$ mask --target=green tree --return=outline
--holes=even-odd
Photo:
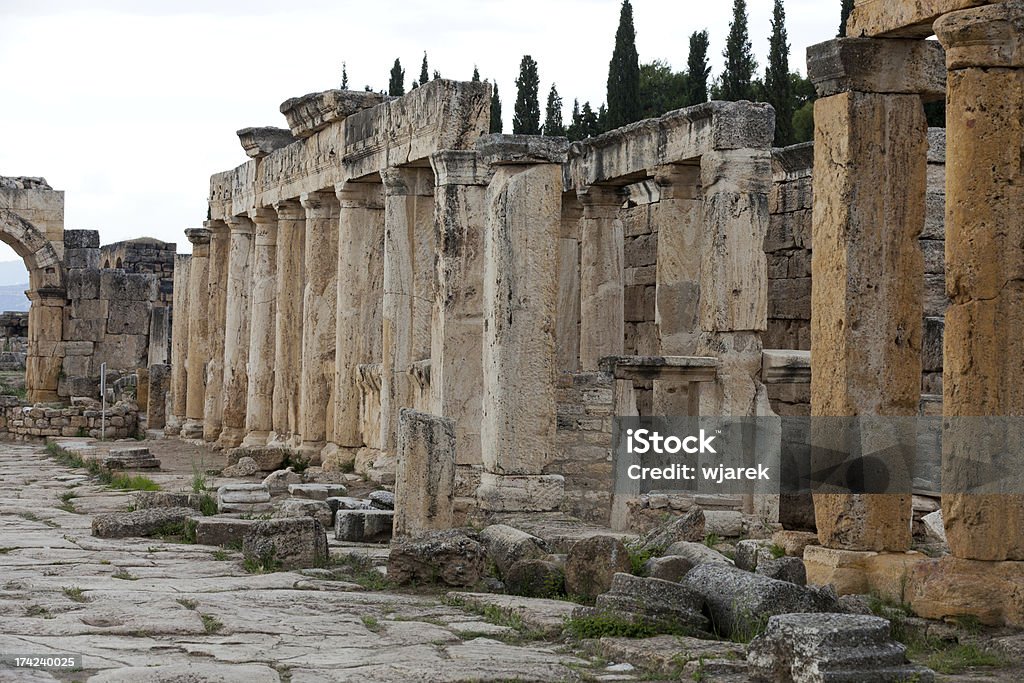
[[[793,113],[792,118],[793,142],[798,143],[812,141],[814,137],[813,107],[818,95],[811,80],[794,71],[790,76],[793,95]]]
[[[489,133],[503,133],[502,106],[499,94],[499,89],[496,81],[493,86],[490,107],[490,120]]]
[[[543,129],[544,136],[557,137],[566,136],[566,129],[563,122],[563,117],[562,113],[563,101],[558,92],[555,84],[552,84],[547,101],[545,119]]]
[[[600,115],[594,112],[589,101],[584,103],[581,114],[582,124],[582,130],[585,138],[595,137],[601,134],[602,130],[601,126]],[[603,111],[604,106],[600,107]]]
[[[640,66],[640,88],[641,118],[655,118],[667,112],[686,106],[687,87],[688,83],[685,73],[677,73],[664,61],[657,60]]]
[[[745,0],[734,0],[733,17],[723,56],[725,57],[725,67],[721,77],[721,92],[723,100],[732,101],[752,99],[752,78],[757,69],[757,63],[752,51],[748,28],[748,18]]]
[[[785,12],[783,0],[775,0],[772,21],[771,19],[772,33],[770,39],[769,61],[766,71],[764,84],[765,90],[765,99],[775,108],[776,120],[774,142],[776,146],[787,146],[794,143],[793,123],[794,103],[793,85],[789,68],[789,57],[790,47],[785,22]]]
[[[612,59],[610,63],[607,87],[608,106],[607,123],[609,129],[623,126],[638,120],[642,117],[640,93],[640,69],[637,49],[632,7],[629,0],[623,0]]]
[[[539,78],[537,62],[529,55],[525,55],[521,62],[519,77],[516,79],[517,97],[514,108],[513,133],[528,135],[539,135],[541,131],[539,96]]]
[[[708,81],[711,69],[708,61],[709,39],[709,34],[707,30],[695,32],[690,36],[686,76],[686,91],[684,97],[683,106],[690,106],[703,103],[708,101]]]
[[[838,37],[847,37],[847,25],[849,17],[853,9],[854,4],[854,0],[842,0],[841,15],[841,21],[838,34]]]
[[[583,139],[582,126],[582,116],[578,99],[574,99],[572,114],[570,124],[567,128],[566,133],[566,137],[571,141],[575,141]]]
[[[392,70],[391,68],[388,93],[391,96],[400,96],[405,94],[404,80],[405,72],[401,65],[400,60],[396,58]]]
[[[479,71],[476,65],[474,65],[474,67],[472,77],[472,82],[480,82],[481,80],[480,76]]]
[[[344,61],[343,64],[342,74],[341,89],[344,90],[348,90],[348,82],[347,65]]]
[[[428,65],[427,54],[428,53],[424,52],[419,79],[419,84],[422,85],[426,84],[430,79]]]

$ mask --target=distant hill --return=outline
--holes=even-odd
[[[0,312],[9,311],[28,311],[31,303],[25,294],[30,285],[26,283],[7,285],[0,285]]]
[[[19,285],[28,281],[28,273],[23,261],[19,259],[17,260],[0,261],[0,286],[9,285]]]

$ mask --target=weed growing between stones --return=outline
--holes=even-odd
[[[75,513],[75,508],[72,500],[78,495],[73,491],[68,491],[60,495],[61,502],[57,507],[62,510],[71,513]]]
[[[257,557],[246,557],[243,561],[243,568],[247,573],[256,574],[272,573],[278,571],[282,565],[276,558],[276,551],[273,547],[262,553]]]
[[[568,634],[580,639],[595,639],[604,637],[647,638],[659,635],[666,635],[689,636],[694,634],[691,629],[667,623],[658,623],[633,620],[612,612],[599,612],[601,613],[569,618],[566,622],[565,629]]]
[[[631,546],[627,545],[631,567],[631,573],[636,576],[643,576],[644,566],[648,560],[655,556],[654,550],[639,550]]]
[[[188,610],[195,610],[197,606],[197,602],[193,600],[184,598],[180,598],[175,601]]]
[[[47,443],[46,450],[57,462],[67,467],[84,469],[97,481],[112,488],[123,490],[154,491],[159,490],[160,486],[150,478],[140,475],[116,474],[105,468],[96,460],[86,460],[51,441]]]
[[[773,559],[779,559],[785,557],[786,553],[785,549],[777,544],[772,544],[768,549]]]
[[[206,491],[207,481],[203,462],[197,462],[193,457],[191,464],[192,473],[191,484],[191,488],[194,493],[203,493]]]
[[[199,510],[203,516],[212,516],[218,514],[217,501],[209,492],[204,492],[200,495],[199,502]]]
[[[67,587],[63,587],[63,593],[71,600],[78,603],[84,603],[89,601],[88,597],[83,594],[83,590],[79,587],[75,586],[71,586]]]
[[[26,617],[41,617],[46,619],[50,619],[54,618],[47,608],[37,604],[33,604],[28,606],[25,610]]]
[[[228,552],[222,549],[218,549],[212,553],[212,558],[216,561],[226,561],[230,559]]]
[[[348,554],[330,558],[325,567],[333,570],[335,578],[356,583],[366,590],[377,591],[385,590],[391,586],[385,576],[376,569],[370,559],[356,555]]]
[[[370,631],[374,633],[381,633],[384,629],[376,617],[369,615],[362,615],[360,619],[365,627]]]
[[[1010,663],[1007,658],[999,653],[985,649],[976,643],[952,643],[933,638],[925,638],[908,647],[908,656],[941,674],[960,674],[973,667],[989,667],[996,668],[1008,666]]]
[[[207,634],[215,634],[219,632],[223,629],[224,624],[213,615],[201,614],[200,617],[203,623],[204,629]]]
[[[124,568],[120,568],[110,576],[117,579],[134,581],[138,579]]]

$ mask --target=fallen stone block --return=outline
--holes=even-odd
[[[221,476],[226,477],[245,477],[253,475],[261,471],[256,461],[248,457],[244,457],[239,459],[236,463],[225,468],[221,472]]]
[[[748,650],[748,664],[767,681],[811,683],[893,683],[910,681],[929,683],[935,680],[934,671],[908,662],[904,645],[891,639],[889,620],[872,616],[828,613],[822,614],[793,613],[771,617],[763,634],[752,640]]]
[[[109,469],[159,469],[160,461],[152,455],[147,447],[129,447],[125,448],[111,449],[102,461],[103,466]]]
[[[130,512],[105,514],[94,517],[92,521],[92,535],[102,538],[147,537],[160,534],[173,535],[183,533],[186,521],[195,514],[195,509],[184,507],[173,507],[169,508],[151,508]]]
[[[630,555],[620,539],[612,536],[594,536],[577,542],[569,551],[565,568],[567,593],[572,597],[588,601],[609,590],[614,576],[618,573],[631,571]]]
[[[310,500],[291,498],[283,501],[278,509],[273,513],[272,518],[312,517],[316,519],[326,528],[331,528],[333,524],[333,513],[330,507],[325,501],[317,500]]]
[[[673,544],[666,549],[665,556],[680,556],[686,558],[695,566],[708,563],[722,564],[732,566],[732,561],[726,556],[702,543],[681,541]]]
[[[459,529],[426,533],[415,537],[403,537],[392,541],[388,562],[388,578],[399,584],[420,583],[441,583],[451,586],[469,587],[478,584],[483,576],[486,554],[483,545]]]
[[[373,492],[369,495],[369,499],[371,506],[377,509],[388,510],[395,510],[395,494],[389,491],[383,490]]]
[[[508,593],[527,597],[546,598],[557,598],[565,596],[565,576],[563,567],[552,561],[541,559],[525,559],[513,563],[503,574],[505,586]]]
[[[799,612],[824,612],[837,611],[837,598],[832,590],[808,588],[777,580],[718,563],[705,563],[694,568],[685,577],[683,583],[703,597],[714,628],[719,635],[725,637],[749,637],[759,632],[770,616]]]
[[[485,527],[480,533],[480,539],[486,548],[489,557],[494,563],[503,578],[512,565],[522,560],[537,559],[545,555],[546,551],[544,541],[537,537],[510,526],[498,524]]]
[[[243,538],[243,552],[247,561],[255,562],[265,569],[296,569],[323,566],[329,558],[326,533],[323,526],[317,520],[310,517],[263,520],[255,522]]]
[[[737,542],[735,546],[734,562],[735,566],[746,571],[752,572],[756,570],[758,563],[762,558],[767,559],[774,558],[769,549],[771,542],[761,539],[749,539]]]
[[[289,456],[289,451],[281,448],[253,447],[240,447],[229,451],[227,456],[229,467],[234,465],[244,458],[249,458],[256,462],[260,471],[272,472],[279,469]]]
[[[335,515],[335,539],[340,541],[369,543],[386,542],[391,538],[393,523],[393,511],[369,509],[365,510],[339,510]]]
[[[783,530],[775,533],[771,538],[772,544],[782,548],[787,556],[803,557],[804,551],[807,546],[814,545],[818,545],[819,541],[816,533],[800,531]]]
[[[940,509],[923,516],[921,520],[925,528],[927,535],[930,539],[940,543],[948,543],[944,526],[942,510]]]
[[[196,543],[201,545],[222,546],[236,546],[241,547],[244,538],[256,520],[241,519],[232,517],[207,516],[191,517],[195,527]]]
[[[714,535],[729,538],[741,536],[744,534],[744,516],[741,512],[725,510],[709,510],[704,512],[705,524],[705,535]]]
[[[188,492],[140,491],[129,496],[130,504],[134,510],[139,510],[155,508],[187,507],[199,511],[201,502],[201,494]]]
[[[802,559],[794,557],[785,557],[775,558],[770,557],[759,560],[755,572],[760,575],[806,587],[807,581],[806,569]]]
[[[665,557],[651,558],[645,562],[643,569],[644,575],[653,578],[676,582],[681,581],[694,565],[686,557],[676,556],[663,556]]]
[[[576,615],[601,614],[632,615],[632,621],[674,631],[707,632],[708,620],[701,612],[704,602],[702,596],[685,585],[655,578],[639,577],[624,573],[619,573],[614,576],[610,590],[596,598],[594,608],[582,607],[577,610]]]
[[[251,513],[271,511],[270,502],[271,498],[269,488],[262,484],[228,484],[219,487],[217,492],[218,512],[246,512]]]
[[[267,487],[270,492],[277,494],[286,492],[291,484],[302,484],[302,476],[289,467],[285,469],[275,471],[264,478],[262,484]]]
[[[741,662],[745,665],[746,648],[741,644],[674,635],[662,635],[641,639],[618,637],[605,637],[600,639],[600,653],[606,661],[631,662],[646,671],[661,674],[674,680],[703,680],[695,674],[698,670],[704,677],[722,672],[718,662]],[[694,672],[689,670],[690,665],[696,665]],[[684,666],[680,677],[680,664]]]
[[[328,497],[325,501],[334,514],[339,510],[359,510],[372,509],[368,500],[342,496],[343,497]]]
[[[344,485],[338,484],[303,483],[288,485],[287,489],[291,497],[295,498],[324,501],[328,498],[345,496],[347,493],[347,489]]]
[[[648,552],[659,555],[664,553],[668,547],[677,542],[701,542],[705,537],[705,515],[702,509],[694,508],[686,514],[652,530],[646,534],[634,545],[639,552]]]

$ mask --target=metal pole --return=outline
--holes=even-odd
[[[101,402],[101,431],[100,440],[105,440],[105,432],[106,392],[106,364],[105,362],[100,365],[101,376],[100,380]]]

